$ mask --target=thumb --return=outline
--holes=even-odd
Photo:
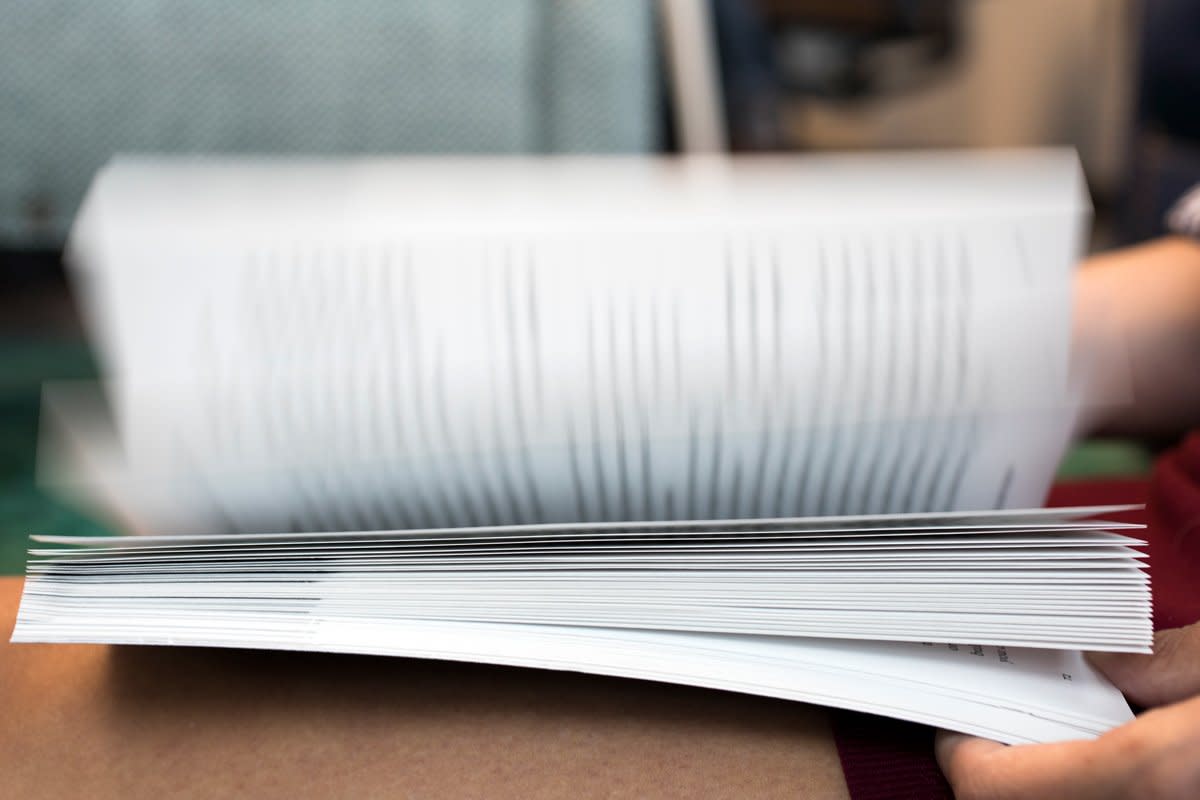
[[[1200,622],[1184,627],[1158,631],[1155,635],[1153,654],[1088,653],[1089,660],[1103,673],[1133,702],[1146,708],[1184,700],[1200,693]]]
[[[1115,757],[1100,740],[1078,740],[1045,744],[1009,746],[972,736],[940,731],[935,741],[936,758],[956,797],[984,800],[1030,800],[1034,798],[1052,798],[1058,800],[1123,796],[1120,792],[1134,766],[1129,757]]]

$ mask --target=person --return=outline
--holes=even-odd
[[[1200,622],[1156,632],[1153,655],[1097,653],[1088,657],[1136,705],[1147,709],[1133,721],[1094,740],[1013,746],[942,730],[934,741],[937,759],[958,800],[1002,800],[1006,798],[1200,798]],[[1134,402],[1125,405],[1096,402],[1086,424],[1093,430],[1160,436],[1200,427],[1200,243],[1188,236],[1173,236],[1091,258],[1078,272],[1075,297],[1084,345],[1096,354],[1094,389],[1103,400],[1116,396],[1115,384],[1127,385]],[[1194,432],[1160,461],[1152,480],[1150,512],[1179,552],[1156,552],[1163,560],[1186,556],[1193,569],[1200,567],[1200,432]],[[1179,222],[1188,223],[1188,213],[1181,213]],[[1200,213],[1200,198],[1192,206]]]

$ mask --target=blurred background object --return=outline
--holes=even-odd
[[[651,8],[639,0],[572,2],[461,0],[443,2],[358,0],[336,3],[308,0],[257,2],[162,0],[16,2],[5,2],[0,44],[0,189],[0,230],[8,243],[23,246],[58,244],[92,175],[114,152],[227,153],[286,153],[647,151],[655,147],[655,95]]]
[[[809,148],[982,147],[1070,144],[1078,149],[1094,191],[1113,193],[1122,176],[1126,131],[1129,123],[1137,22],[1136,5],[1128,0],[1060,0],[1051,4],[1032,0],[897,0],[842,3],[762,0],[767,20],[774,20],[779,75],[792,90],[785,96],[781,110],[785,146]]]
[[[1119,200],[1119,239],[1125,243],[1137,242],[1165,233],[1164,216],[1174,202],[1190,188],[1200,181],[1200,5],[1190,0],[1144,0],[1138,65],[1138,89],[1129,138],[1129,163],[1124,165],[1128,175]]]
[[[61,271],[60,252],[70,222],[93,172],[117,152],[273,154],[655,152],[727,148],[736,151],[1071,145],[1080,151],[1097,210],[1096,248],[1159,234],[1163,213],[1183,190],[1200,179],[1200,4],[1181,0],[550,0],[257,2],[0,0],[0,500],[0,572],[18,570],[24,535],[33,529],[69,533],[92,526],[37,491],[33,477],[40,383],[95,375]],[[1066,464],[1074,475],[1145,470],[1145,450],[1125,445],[1077,452]]]
[[[899,2],[787,2],[783,0],[765,0],[762,5],[768,25],[783,32],[776,49],[783,81],[792,88],[827,97],[861,97],[884,90],[910,86],[925,76],[932,76],[953,55],[958,33],[956,3],[951,0],[903,0]]]

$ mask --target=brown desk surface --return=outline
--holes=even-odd
[[[0,792],[9,797],[341,796],[370,797],[846,797],[846,789],[824,710],[801,704],[678,686],[565,673],[391,658],[182,648],[9,644],[22,579],[2,578],[0,586]]]

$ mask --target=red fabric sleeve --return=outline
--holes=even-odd
[[[1151,574],[1154,598],[1154,619],[1156,629],[1181,626],[1200,620],[1200,431],[1191,434],[1177,447],[1163,456],[1158,462],[1150,485],[1148,514]]]

